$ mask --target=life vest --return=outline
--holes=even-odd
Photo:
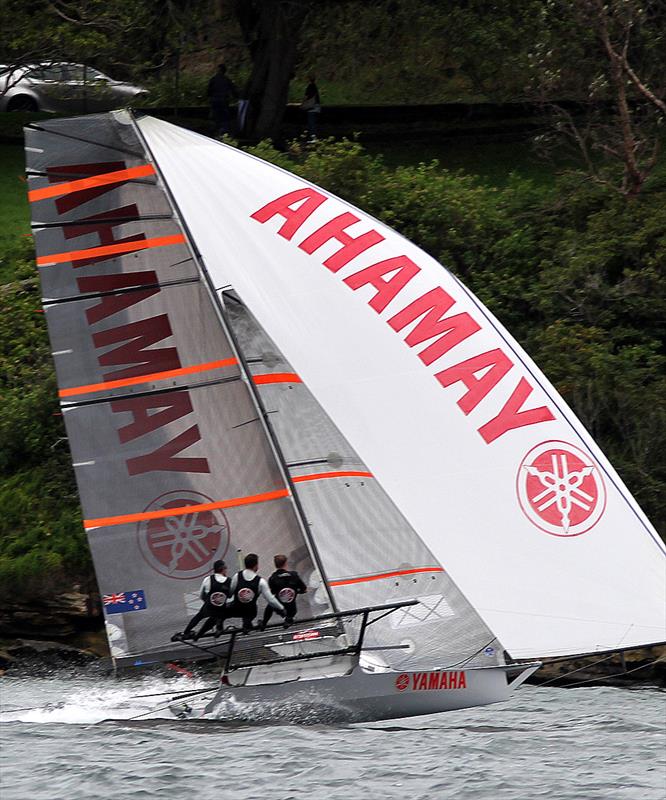
[[[277,570],[271,577],[271,583],[275,588],[274,592],[279,600],[284,604],[292,603],[295,601],[301,582],[295,572],[283,570]]]
[[[210,587],[207,597],[207,602],[215,608],[223,608],[230,593],[230,580],[227,576],[221,581],[214,573],[211,577]]]
[[[256,614],[256,610],[259,593],[260,576],[256,575],[249,581],[244,578],[243,571],[237,572],[237,580],[236,589],[234,595],[234,600],[244,611],[247,611],[248,616],[252,613]]]

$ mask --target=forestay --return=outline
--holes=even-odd
[[[240,151],[149,117],[138,123],[218,288],[232,286],[353,448],[375,480],[514,657],[578,653],[666,640],[664,549],[659,537],[599,448],[528,355],[470,291],[428,255],[378,221],[299,178]]]

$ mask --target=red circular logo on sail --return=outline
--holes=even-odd
[[[137,536],[140,549],[145,560],[153,569],[165,576],[177,579],[193,579],[209,573],[215,560],[223,558],[229,545],[230,533],[226,517],[219,509],[189,512],[185,510],[188,506],[195,506],[214,502],[210,498],[200,493],[189,490],[180,490],[164,494],[157,498],[146,508],[145,512],[174,509],[174,515],[140,522],[137,527]]]
[[[599,520],[604,513],[606,502],[606,491],[600,469],[588,453],[569,443],[560,441],[548,441],[540,444],[530,450],[521,463],[517,477],[517,491],[521,508],[529,520],[541,530],[552,535],[564,537],[577,536],[590,530]]]
[[[398,691],[404,691],[408,687],[409,683],[409,675],[405,673],[399,675],[396,679],[395,684]]]

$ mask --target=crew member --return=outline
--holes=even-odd
[[[307,592],[307,587],[296,571],[290,571],[287,567],[287,557],[283,554],[274,555],[274,562],[276,569],[268,579],[268,584],[271,591],[285,607],[286,614],[285,623],[290,625],[297,613],[296,596]],[[263,619],[260,624],[262,631],[270,620],[273,614],[272,606],[268,605],[264,612]]]
[[[231,580],[230,593],[225,612],[225,618],[242,617],[242,629],[245,634],[253,629],[253,621],[257,614],[257,602],[260,596],[282,617],[287,616],[284,606],[272,593],[266,580],[258,575],[258,555],[251,553],[244,557],[245,568],[237,573]]]
[[[213,566],[213,573],[202,581],[200,592],[200,597],[203,602],[202,607],[190,621],[183,632],[175,634],[171,638],[172,642],[191,638],[198,639],[218,622],[222,621],[224,617],[226,601],[230,593],[230,580],[227,576],[227,568],[224,560],[216,560]],[[203,619],[207,620],[197,634],[193,633],[195,627]]]

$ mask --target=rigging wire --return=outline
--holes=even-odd
[[[630,670],[615,673],[611,675],[599,676],[581,681],[568,685],[568,688],[575,688],[589,683],[596,682],[610,678],[621,676],[633,673],[647,668],[653,666],[658,663],[666,661],[666,656],[661,656],[653,661]]]
[[[122,153],[132,156],[136,158],[144,158],[146,154],[142,151],[138,152],[124,147],[120,147],[115,144],[109,144],[69,134],[66,134],[58,130],[42,127],[39,124],[31,123],[26,126],[27,129],[37,131],[62,138],[85,143]]]
[[[544,682],[539,684],[539,686],[545,686],[580,671],[608,661],[613,658],[615,654],[612,654],[591,663],[590,663],[556,676]]]
[[[460,661],[442,668],[443,669],[451,669],[456,667],[461,666],[467,663],[482,652],[487,648],[492,645],[492,643],[497,641],[497,637],[493,637],[490,641],[485,644],[474,653]]]
[[[171,709],[171,704],[185,696],[175,696],[165,705],[154,708],[131,717],[125,718],[120,721],[128,721],[138,719],[157,712]],[[214,689],[209,689],[199,690],[198,694],[202,695],[216,693],[219,687],[215,687]],[[191,696],[188,692],[187,696]]]
[[[196,694],[211,690],[215,690],[220,687],[216,686],[214,687],[205,687],[204,689],[192,690],[178,695],[178,698],[174,697],[174,690],[148,694],[134,695],[132,699],[145,698],[150,698],[162,696],[172,695],[172,699],[178,699],[186,697],[191,694]]]

